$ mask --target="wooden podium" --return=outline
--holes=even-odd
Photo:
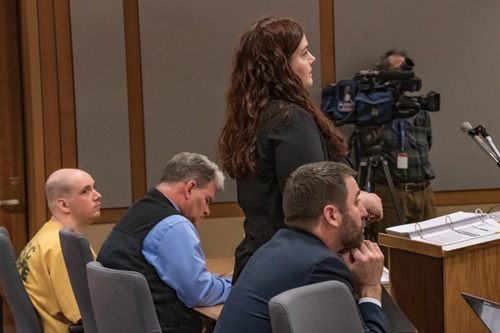
[[[390,291],[393,298],[415,326],[419,332],[488,332],[488,330],[462,297],[461,291],[495,301],[500,303],[500,239],[486,242],[448,251],[444,251],[441,246],[420,242],[405,238],[379,233],[379,244],[389,248]]]

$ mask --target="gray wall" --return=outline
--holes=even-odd
[[[131,203],[131,189],[128,108],[124,29],[123,20],[123,0],[96,0],[70,1],[72,32],[77,132],[78,164],[80,168],[90,173],[96,182],[96,186],[103,196],[102,201],[104,207],[128,207]]]
[[[494,109],[500,104],[500,49],[496,36],[500,28],[500,3],[493,0],[476,1],[387,0],[369,1],[365,0],[335,1],[335,26],[337,79],[350,78],[359,70],[370,68],[382,52],[389,47],[405,48],[416,63],[415,73],[424,80],[421,94],[434,89],[441,93],[441,111],[431,115],[434,137],[431,159],[436,172],[435,189],[440,190],[498,188],[498,168],[459,128],[462,122],[468,121],[474,126],[481,124],[486,126],[491,136],[500,143],[500,121]],[[319,101],[320,84],[319,33],[319,18],[317,2],[302,0],[287,1],[243,0],[208,1],[204,0],[139,0],[145,116],[147,179],[149,188],[155,184],[165,161],[178,151],[195,151],[215,158],[216,142],[224,119],[224,98],[228,85],[232,53],[238,37],[255,19],[268,15],[289,16],[303,22],[312,52],[317,58],[313,73],[316,85],[310,90],[315,100]],[[103,206],[108,207],[128,206],[130,202],[130,162],[122,1],[71,0],[71,12],[74,61],[79,166],[93,175],[103,196]],[[230,183],[226,192],[218,196],[218,201],[235,201],[235,185]]]
[[[373,64],[386,49],[393,47],[405,49],[416,64],[414,71],[424,81],[420,94],[433,90],[441,92],[441,111],[431,114],[433,133],[433,146],[431,152],[431,159],[436,175],[434,186],[436,190],[500,188],[499,170],[493,161],[466,135],[459,128],[464,121],[469,121],[474,126],[485,125],[496,144],[500,145],[500,79],[500,45],[497,41],[500,30],[500,2],[492,0],[479,1],[465,0],[460,1],[446,0],[381,0],[376,1],[352,0],[348,1],[335,1],[336,79],[351,79],[358,70],[373,68]]]
[[[146,162],[148,187],[156,186],[163,164],[175,154],[182,151],[191,151],[204,154],[214,160],[216,156],[216,143],[223,125],[225,99],[231,67],[232,54],[239,35],[256,19],[266,16],[292,17],[304,25],[312,53],[319,58],[319,19],[318,4],[299,0],[278,1],[258,0],[253,1],[239,0],[210,1],[202,0],[143,0],[139,2],[146,145]],[[96,1],[84,1],[72,0],[71,5],[75,77],[79,166],[94,175],[103,195],[103,207],[129,206],[130,202],[130,160],[128,124],[122,2],[118,0]],[[236,201],[235,183],[228,178],[225,191],[216,197],[216,201]],[[320,99],[320,62],[318,58],[313,68],[315,83],[310,92],[318,103]]]
[[[250,26],[253,21],[263,16],[280,16],[291,17],[303,23],[313,54],[319,55],[319,17],[318,6],[307,1],[230,0],[222,1],[190,0],[164,1],[139,1],[144,98],[147,169],[148,186],[154,186],[157,182],[163,164],[173,155],[181,151],[192,151],[204,154],[212,159],[216,159],[216,143],[223,125],[225,110],[225,94],[228,88],[233,50],[241,33]],[[226,191],[215,196],[217,201],[236,201],[235,183],[228,178]],[[320,90],[320,64],[318,60],[314,66],[315,86],[312,90],[319,102]]]

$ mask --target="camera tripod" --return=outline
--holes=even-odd
[[[370,192],[371,182],[373,169],[381,166],[384,173],[385,179],[390,191],[391,197],[394,204],[395,209],[399,224],[404,224],[403,216],[400,204],[396,194],[394,185],[390,173],[387,162],[383,156],[379,155],[375,155],[370,157],[364,157],[360,158],[358,170],[358,174],[357,179],[359,185],[364,184],[363,189],[368,192]],[[365,239],[372,239],[372,235],[368,228],[365,228]],[[363,175],[363,171],[366,167],[366,173]],[[362,183],[363,179],[366,182]]]
[[[358,168],[357,182],[361,188],[370,193],[373,173],[373,170],[381,167],[384,175],[385,182],[389,188],[391,197],[399,224],[403,224],[404,222],[402,210],[398,199],[386,159],[384,158],[383,147],[382,125],[355,125],[355,128],[350,137],[350,146]],[[372,229],[366,226],[365,231],[365,239],[375,240]]]

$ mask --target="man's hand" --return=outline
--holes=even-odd
[[[351,249],[342,255],[343,260],[352,274],[356,285],[356,290],[360,297],[370,297],[381,301],[381,284],[380,282],[383,271],[384,256],[377,244],[366,240],[357,248]]]
[[[369,193],[362,190],[358,198],[368,212],[367,223],[371,223],[379,220],[383,218],[383,211],[382,202],[379,196],[373,193]]]

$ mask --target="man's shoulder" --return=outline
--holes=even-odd
[[[41,226],[43,227],[41,228],[22,250],[16,262],[19,272],[25,281],[28,273],[33,266],[41,267],[49,264],[53,260],[60,260],[62,257],[62,252],[59,239],[59,233],[60,227],[50,221]]]
[[[148,233],[146,237],[145,241],[150,241],[159,242],[163,238],[170,232],[174,232],[176,235],[180,236],[184,234],[197,234],[196,229],[192,223],[187,218],[182,215],[178,214],[174,214],[166,217],[159,221]],[[153,237],[153,239],[150,238]],[[156,241],[153,240],[156,239]]]
[[[59,235],[59,231],[61,228],[51,221],[47,221],[33,237],[30,241],[30,243],[39,245],[45,248],[49,248],[55,246],[60,247]]]
[[[323,244],[317,237],[312,234],[305,232],[287,229],[280,229],[273,237],[273,238],[256,251],[248,263],[254,261],[255,263],[251,265],[262,266],[268,265],[275,266],[295,266],[300,265],[304,267],[312,267],[317,264],[326,261],[332,263],[341,260]]]
[[[321,240],[310,232],[292,229],[282,228],[273,236],[272,240],[276,243],[285,242],[286,246],[293,246],[297,245],[318,248],[321,252],[326,251],[324,252],[333,253],[328,250]]]
[[[315,275],[319,279],[323,278],[328,279],[329,274],[338,275],[344,280],[349,281],[350,273],[347,267],[337,254],[328,249],[321,240],[311,233],[287,229],[281,229],[268,243],[263,246],[264,250],[260,256],[280,256],[283,258],[287,258],[290,262],[283,264],[288,264],[301,265],[305,270],[309,269],[311,280]],[[268,245],[269,251],[264,249]]]
[[[147,224],[151,229],[159,222],[163,220],[167,217],[179,214],[171,202],[156,189],[152,189],[142,198],[136,201],[118,220],[113,229],[126,232],[130,229],[137,229],[144,230]]]

